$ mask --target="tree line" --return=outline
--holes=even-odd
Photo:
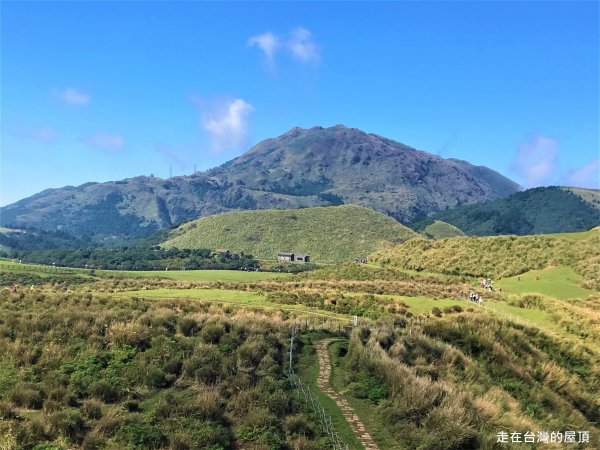
[[[112,270],[154,270],[177,269],[195,270],[202,269],[244,270],[253,270],[259,267],[259,261],[249,254],[224,252],[220,253],[205,248],[195,249],[162,248],[158,246],[142,247],[125,247],[115,248],[52,249],[46,250],[24,250],[14,252],[11,256],[24,262],[60,266]]]

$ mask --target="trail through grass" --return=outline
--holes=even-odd
[[[350,450],[364,450],[356,435],[344,417],[341,411],[333,400],[317,387],[317,380],[319,373],[319,364],[313,341],[331,336],[322,333],[311,333],[300,336],[303,346],[302,352],[298,359],[297,366],[297,372],[299,376],[310,388],[312,392],[316,395],[326,412],[331,418],[334,427],[336,431],[348,446]]]

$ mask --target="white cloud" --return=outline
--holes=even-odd
[[[280,48],[280,39],[271,32],[267,32],[262,34],[251,37],[248,41],[248,45],[252,47],[257,46],[264,53],[267,64],[272,65],[274,64],[274,59],[276,51]]]
[[[247,136],[248,122],[251,114],[254,110],[253,106],[242,99],[237,99],[224,101],[210,108],[203,107],[201,123],[202,128],[211,134],[213,141],[213,150],[219,151],[239,148],[244,142]]]
[[[124,138],[120,135],[111,133],[97,132],[86,137],[81,141],[89,147],[99,150],[112,151],[116,151],[120,150],[124,147],[125,143]]]
[[[65,103],[70,106],[84,106],[90,103],[91,97],[89,94],[85,93],[78,89],[74,88],[67,88],[63,90],[54,90],[55,95],[56,95]]]
[[[58,131],[54,128],[50,126],[42,126],[33,131],[31,135],[35,140],[41,143],[47,144],[51,144],[56,142],[59,138]]]
[[[315,64],[319,62],[321,57],[320,50],[315,41],[311,32],[303,27],[298,27],[292,31],[291,36],[287,45],[293,57],[302,62]]]
[[[306,64],[317,65],[321,59],[321,54],[320,49],[314,38],[312,33],[307,29],[303,27],[298,27],[290,31],[287,37],[282,37],[270,32],[267,32],[250,37],[247,44],[252,47],[256,46],[264,53],[265,59],[269,67],[274,67],[275,63],[275,57],[278,52],[284,52],[300,63]]]
[[[517,151],[512,166],[513,171],[523,179],[525,187],[531,187],[546,184],[550,181],[557,167],[558,147],[558,140],[540,135],[535,135],[527,141],[518,142]]]
[[[572,187],[592,188],[596,189],[600,188],[600,158],[597,158],[582,167],[570,171],[563,180],[561,184]]]

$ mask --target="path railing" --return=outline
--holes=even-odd
[[[313,393],[309,386],[300,379],[293,369],[293,346],[295,335],[295,327],[292,327],[292,330],[290,342],[289,361],[288,378],[291,384],[295,389],[299,398],[312,409],[316,419],[329,439],[333,450],[349,450],[348,446],[334,429],[331,418],[325,411],[315,393]]]

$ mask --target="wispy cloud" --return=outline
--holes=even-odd
[[[523,180],[525,187],[532,187],[547,184],[552,178],[557,168],[558,148],[558,140],[540,135],[535,135],[528,140],[519,142],[512,166],[513,171]]]
[[[250,37],[247,44],[252,47],[258,47],[263,53],[268,66],[272,68],[275,66],[275,57],[278,52],[284,52],[290,56],[295,60],[303,64],[316,65],[321,61],[321,53],[320,48],[310,30],[303,27],[296,27],[284,36],[277,35],[271,32],[267,32]]]
[[[90,95],[76,88],[71,87],[64,89],[54,89],[53,93],[62,101],[66,104],[70,106],[85,106],[90,103],[91,99]]]
[[[217,102],[210,106],[200,104],[201,110],[201,127],[212,135],[213,151],[221,151],[239,148],[245,141],[247,136],[249,119],[251,114],[254,110],[253,106],[240,98],[235,98]]]
[[[304,63],[317,64],[320,60],[321,56],[319,47],[316,43],[312,34],[307,28],[299,27],[292,31],[291,36],[288,42],[288,47],[294,58]]]
[[[270,32],[265,32],[265,33],[254,36],[248,39],[248,45],[251,47],[257,46],[264,54],[266,63],[271,67],[274,63],[274,59],[276,51],[278,50],[281,44],[279,38]]]
[[[86,145],[91,148],[98,150],[109,151],[118,151],[122,149],[125,145],[125,141],[123,137],[119,134],[101,132],[97,132],[86,137],[81,141]]]
[[[600,158],[598,158],[581,167],[571,170],[564,178],[561,183],[562,184],[567,186],[600,189]]]

